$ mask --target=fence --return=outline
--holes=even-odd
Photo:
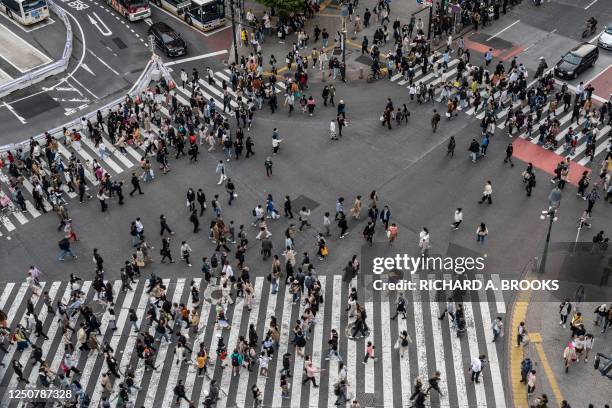
[[[140,94],[143,90],[147,89],[152,80],[158,80],[160,75],[168,81],[172,80],[171,74],[157,55],[153,55],[138,79],[126,94],[126,95],[112,101],[87,114],[79,116],[78,118],[49,130],[46,132],[54,137],[61,137],[63,134],[63,128],[80,128],[81,124],[81,118],[90,119],[95,118],[98,110],[104,112],[117,106],[124,101],[126,96],[134,97]],[[0,147],[0,155],[6,155],[7,152],[22,147],[29,147],[30,139],[22,142],[8,144]],[[45,137],[45,132],[33,137],[34,140],[42,141]]]
[[[68,16],[65,11],[50,0],[48,0],[49,6],[62,21],[66,28],[66,40],[62,56],[59,60],[27,73],[23,76],[19,77],[0,85],[0,97],[5,96],[17,90],[22,89],[39,82],[51,76],[59,74],[67,69],[72,51],[72,45],[73,41],[72,28]]]

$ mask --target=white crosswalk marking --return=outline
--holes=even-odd
[[[7,322],[14,322],[18,309],[28,290],[28,284],[24,282],[21,285],[7,313]],[[0,361],[4,364],[0,368],[0,381],[1,383],[8,368],[12,359],[13,354],[15,353],[15,349],[13,349],[8,353],[4,355]],[[9,357],[4,361],[7,356]]]
[[[114,172],[118,174],[123,172],[123,169],[113,160],[109,156],[106,152],[103,159],[97,154],[98,161],[101,161],[107,164]],[[98,149],[94,145],[87,137],[83,137],[81,140],[84,145],[88,147],[91,151],[96,152]],[[79,152],[84,153],[84,151],[82,150]],[[92,157],[88,155],[88,157]]]
[[[440,390],[442,391],[442,395],[437,394],[440,398],[440,407],[450,407],[447,383],[449,378],[446,376],[445,353],[444,347],[439,345],[434,348],[434,352],[436,364],[435,369],[439,371],[441,380],[439,383]],[[431,317],[432,339],[442,339],[442,330],[440,320],[437,318],[440,313],[439,309],[435,291],[431,290],[429,292],[429,300]],[[429,279],[432,280],[436,279],[434,275],[429,275]]]
[[[501,376],[499,363],[496,346],[492,341],[493,338],[491,317],[485,291],[481,289],[478,293],[479,302],[482,321],[485,329],[485,341],[487,353],[493,386],[496,391],[494,394],[496,407],[501,408],[505,408],[504,384]],[[481,281],[484,281],[483,275],[476,273],[475,278]]]
[[[379,346],[375,352],[375,357],[380,358],[380,345],[376,345],[374,341],[374,323],[376,322],[376,318],[373,307],[373,301],[365,301],[366,317],[366,321],[369,328],[369,335],[365,338],[363,352],[363,356],[365,356],[367,351],[367,343],[370,342],[375,346]],[[364,373],[365,389],[365,393],[375,393],[375,370],[374,366],[375,362],[369,359],[365,365]]]
[[[154,402],[159,400],[162,398],[157,398],[157,394],[160,390],[159,384],[162,374],[162,370],[160,369],[152,372],[148,388],[146,391],[146,396],[144,404],[145,407],[154,406]],[[163,364],[169,349],[174,348],[174,345],[162,338],[158,348],[155,364]],[[178,279],[175,289],[172,296],[172,303],[180,303],[181,298],[185,285],[185,279]],[[173,321],[173,325],[175,325],[177,321]]]
[[[290,292],[283,287],[277,310],[277,296],[269,295],[270,286],[262,276],[255,279],[255,302],[248,316],[243,301],[239,301],[230,312],[232,323],[228,331],[206,326],[214,307],[206,301],[202,303],[198,334],[188,341],[195,349],[205,337],[211,336],[209,351],[212,355],[208,373],[218,381],[222,390],[219,406],[248,406],[252,399],[248,385],[256,383],[272,406],[310,407],[319,406],[333,406],[337,397],[333,392],[333,385],[337,380],[338,361],[326,361],[328,329],[337,328],[340,335],[340,353],[348,369],[349,396],[371,395],[384,406],[401,404],[408,407],[415,372],[425,381],[437,370],[441,373],[440,387],[443,394],[441,398],[434,392],[430,397],[432,405],[443,407],[487,406],[487,398],[493,407],[505,407],[505,396],[502,390],[500,356],[491,340],[491,313],[503,304],[503,298],[494,294],[489,302],[482,291],[474,301],[462,301],[465,311],[467,335],[458,338],[448,319],[438,320],[443,304],[437,302],[433,291],[414,297],[415,292],[406,292],[407,300],[415,306],[407,308],[407,319],[390,320],[396,303],[383,292],[381,298],[365,301],[371,338],[383,339],[381,343],[375,343],[378,362],[369,361],[361,372],[364,340],[345,340],[347,321],[342,312],[348,291],[343,291],[342,276],[319,276],[325,301],[320,307],[307,348],[312,357],[314,366],[325,370],[323,374],[316,376],[317,384],[321,383],[321,376],[328,376],[327,388],[302,387],[304,360],[291,351],[292,316],[303,314],[305,305],[293,305]],[[149,376],[144,373],[144,360],[133,358],[137,337],[128,319],[129,309],[134,307],[141,329],[149,326],[143,321],[151,300],[146,291],[147,282],[141,280],[133,290],[119,295],[115,308],[117,312],[117,330],[106,337],[116,352],[121,372],[136,362],[136,385],[144,385],[142,391],[131,394],[130,400],[167,406],[174,405],[173,389],[179,379],[184,382],[187,396],[197,405],[201,403],[208,388],[208,379],[198,380],[194,354],[190,365],[177,364],[172,356],[176,342],[174,335],[171,344],[161,340],[156,359],[158,370]],[[258,376],[258,367],[251,373],[243,369],[237,379],[232,377],[230,357],[243,328],[255,323],[258,333],[266,333],[272,315],[277,315],[280,331],[279,348],[273,357],[268,379]],[[91,392],[93,406],[100,405],[102,390],[98,381],[107,369],[103,357],[94,351],[75,352],[75,359],[84,352],[78,367],[82,373],[79,378],[83,388]],[[64,351],[57,317],[49,316],[39,300],[35,306],[39,317],[48,328],[49,341],[36,340],[42,345],[43,356],[57,373]],[[28,289],[26,284],[7,283],[0,287],[0,306],[15,322],[23,320]],[[466,362],[480,354],[486,354],[489,362],[482,384],[474,385],[475,393],[468,393],[466,385]],[[284,352],[291,352],[293,361],[290,400],[282,400],[279,385]],[[171,301],[178,303],[188,295],[187,307],[193,307],[186,279],[164,279],[163,284],[170,289]],[[396,334],[408,329],[414,322],[416,335],[402,359],[395,348]],[[223,333],[228,347],[227,369],[214,368],[217,333]],[[67,304],[70,294],[69,286],[59,281],[44,283],[52,300],[62,299]],[[106,311],[100,320],[102,334],[109,335],[109,315]],[[6,371],[6,386],[15,385],[17,380],[12,371]],[[26,376],[35,387],[38,370],[34,367]],[[31,355],[31,349],[19,355],[21,363],[26,363]],[[78,327],[82,317],[77,313],[69,322]],[[91,281],[85,281],[81,289],[91,293]],[[436,344],[429,342],[418,343],[420,337],[437,339]],[[121,282],[116,280],[112,282],[114,293],[120,290]],[[114,396],[121,380],[114,379]],[[0,408],[13,406],[3,399]],[[201,286],[201,278],[194,278],[197,286]],[[499,276],[492,275],[491,280],[499,280]],[[363,382],[355,380],[358,375],[363,378]],[[451,346],[443,350],[442,343]],[[478,336],[483,330],[486,336]]]
[[[257,277],[255,282],[254,293],[254,299],[247,327],[247,334],[251,324],[256,326],[258,321],[260,301],[264,297],[263,290],[264,277]],[[245,406],[246,397],[248,392],[248,385],[249,377],[245,372],[240,375],[236,396],[236,404],[238,407]],[[281,338],[279,342],[279,348],[278,355],[281,362],[282,362],[282,355],[287,351],[287,330],[285,327],[285,311],[288,307],[283,307],[283,319],[281,325]],[[277,361],[277,367],[279,367],[279,363]],[[279,406],[280,405],[273,404],[273,406]],[[287,325],[291,322],[287,321]],[[247,335],[244,339],[248,339]]]

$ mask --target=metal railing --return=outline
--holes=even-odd
[[[62,56],[60,59],[52,63],[31,71],[19,77],[0,85],[0,97],[5,96],[17,90],[22,89],[31,85],[39,82],[49,77],[63,72],[68,68],[70,57],[72,53],[72,45],[73,41],[72,28],[67,13],[52,1],[48,0],[48,5],[62,21],[66,28],[66,40]]]
[[[81,128],[81,118],[89,119],[96,118],[97,111],[105,112],[117,106],[125,101],[126,96],[134,97],[149,87],[149,85],[152,80],[154,71],[157,71],[168,81],[172,80],[170,72],[164,65],[161,58],[154,54],[145,67],[139,78],[125,95],[108,103],[103,106],[99,107],[94,111],[90,112],[68,122],[33,137],[34,140],[42,141],[47,133],[54,137],[58,138],[63,136],[63,129]],[[10,151],[29,146],[30,139],[21,142],[8,144],[0,147],[0,160]]]

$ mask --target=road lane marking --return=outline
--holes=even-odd
[[[599,0],[593,0],[592,2],[587,5],[584,9],[586,10],[588,9],[598,1]]]
[[[103,60],[95,54],[90,50],[88,50],[89,53],[97,59],[106,67],[117,76],[121,76],[120,74],[109,65]]]
[[[504,32],[513,26],[520,22],[520,20],[516,20],[516,21],[500,31],[495,34],[487,39],[486,41],[490,41],[492,39],[496,37],[500,34]]]
[[[228,50],[219,50],[221,51],[217,51],[192,57],[184,58],[185,59],[176,60],[164,63],[165,66],[170,66],[192,61],[203,59],[219,55],[224,54],[228,52]]]
[[[102,20],[94,11],[93,13],[93,17],[89,14],[87,15],[90,22],[103,36],[107,37],[112,35],[112,32],[108,27]]]
[[[22,124],[26,124],[27,123],[25,119],[17,113],[17,111],[10,105],[6,102],[3,103],[3,104],[13,115],[17,117],[17,118]]]

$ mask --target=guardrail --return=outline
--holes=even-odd
[[[125,95],[108,103],[92,112],[82,115],[75,119],[47,131],[47,132],[34,136],[32,139],[40,141],[44,139],[46,133],[58,138],[63,136],[63,127],[68,129],[81,127],[81,118],[89,119],[96,118],[98,109],[103,112],[116,107],[125,101],[126,96],[134,97],[138,95],[143,91],[149,87],[151,81],[155,79],[154,74],[158,73],[164,77],[168,82],[172,80],[170,72],[164,65],[160,57],[154,54],[145,67],[139,78]],[[0,147],[0,161],[6,153],[21,147],[29,148],[29,143],[31,139],[18,143],[12,143]]]
[[[51,76],[59,74],[67,69],[72,51],[72,44],[73,40],[72,29],[67,13],[52,1],[48,0],[48,5],[62,21],[66,28],[66,41],[62,55],[60,59],[40,68],[29,72],[22,76],[0,85],[0,97],[5,96],[17,90],[22,89],[31,85],[39,82]]]

